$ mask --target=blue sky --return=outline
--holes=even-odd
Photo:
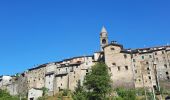
[[[54,61],[58,61],[67,58],[83,55],[90,55],[94,52],[99,50],[99,34],[102,26],[104,25],[107,29],[110,41],[115,40],[124,45],[125,48],[139,48],[162,45],[165,45],[170,42],[170,5],[169,7],[170,1],[168,0],[101,0],[1,0],[0,3],[0,68],[0,75],[5,74],[14,74],[18,72],[22,72],[27,69],[33,67],[34,65],[41,64]]]

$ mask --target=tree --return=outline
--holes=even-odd
[[[86,97],[86,91],[85,91],[83,86],[81,86],[80,79],[77,84],[77,88],[76,86],[74,93],[73,91],[73,99],[76,100],[87,100]]]
[[[89,100],[102,100],[106,99],[106,97],[110,94],[112,90],[111,84],[110,73],[109,75],[107,64],[106,66],[103,62],[99,62],[97,63],[93,66],[92,67],[91,71],[88,73],[89,74],[85,76],[85,79],[84,84],[88,91],[88,95],[87,95]]]

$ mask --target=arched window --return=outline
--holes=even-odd
[[[103,39],[102,42],[102,44],[106,44],[106,39]]]

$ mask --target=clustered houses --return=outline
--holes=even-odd
[[[123,45],[119,44],[115,41],[109,43],[108,36],[106,29],[103,27],[100,34],[100,43],[101,51],[95,53],[91,56],[85,56],[75,57],[58,62],[54,62],[40,65],[40,66],[30,69],[21,74],[17,76],[0,76],[0,88],[8,90],[13,95],[17,94],[22,96],[26,96],[28,94],[29,100],[33,100],[38,97],[33,96],[32,92],[38,91],[44,87],[48,89],[48,95],[53,95],[63,89],[68,89],[73,91],[76,86],[79,80],[83,85],[84,76],[89,72],[91,68],[95,63],[100,61],[104,61],[107,66],[108,66],[112,81],[113,81],[113,87],[139,88],[158,89],[160,82],[170,82],[170,46],[163,46],[147,48],[137,49],[127,49],[123,48]],[[41,92],[33,94],[42,94]]]

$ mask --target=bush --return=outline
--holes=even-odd
[[[120,88],[116,89],[116,91],[119,97],[122,97],[114,100],[122,100],[120,99],[127,100],[136,100],[136,90],[132,89],[129,89]]]
[[[0,88],[0,100],[18,100],[20,99],[16,96],[12,96],[5,90],[1,90]]]
[[[64,89],[62,95],[63,96],[68,96],[69,92],[69,90],[68,89]]]

